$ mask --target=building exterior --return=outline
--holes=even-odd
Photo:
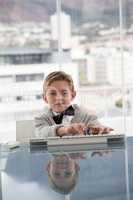
[[[56,12],[55,14],[51,16],[51,40],[55,41],[59,41],[59,37],[60,38],[61,44],[61,48],[66,49],[70,48],[71,44],[70,41],[71,43],[71,19],[70,15],[67,14],[63,12],[62,12],[58,15]]]
[[[121,55],[119,50],[118,52],[117,48],[113,53],[109,55],[107,60],[108,72],[108,80],[110,84],[115,85],[121,85],[123,80],[122,79],[122,73],[124,72],[123,76],[124,80],[125,85],[126,83],[126,87],[128,86],[130,87],[133,83],[133,65],[132,67],[133,59],[133,51],[124,51],[123,54],[123,58]]]

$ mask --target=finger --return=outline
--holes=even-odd
[[[99,134],[100,130],[100,128],[98,127],[94,127],[92,130],[92,134],[97,135]],[[101,131],[102,133],[102,128]]]
[[[82,129],[80,128],[78,127],[80,126],[74,125],[70,128],[72,128],[72,134],[75,135],[82,134]]]
[[[83,124],[78,124],[74,126],[74,128],[77,134],[82,134],[83,136],[85,127]]]
[[[77,134],[82,135],[84,134],[83,128],[78,128],[80,129],[76,129]]]
[[[85,126],[81,125],[77,128],[82,132],[84,132],[85,128]]]
[[[104,133],[104,129],[102,128],[100,129],[99,130],[99,134],[103,134]]]
[[[115,131],[113,130],[115,129],[108,127],[108,131]]]
[[[103,131],[104,134],[107,134],[113,130],[112,128],[106,127],[105,127]]]
[[[75,128],[74,124],[72,127],[71,125],[71,131],[73,135],[75,135],[77,131]]]

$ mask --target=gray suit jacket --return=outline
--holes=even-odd
[[[60,125],[55,124],[54,120],[53,119],[53,114],[50,108],[49,107],[45,107],[44,109],[44,113],[39,116],[35,117],[35,133],[37,138],[45,138],[53,136],[56,136],[56,128],[60,126]],[[87,110],[82,108],[75,104],[73,105],[72,105],[75,111],[74,117],[72,118],[71,123],[85,123],[87,125],[96,125],[100,124],[97,119],[97,116],[88,112]]]

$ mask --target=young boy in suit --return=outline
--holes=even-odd
[[[85,135],[89,129],[89,133],[94,134],[99,134],[108,133],[114,129],[112,129],[104,126],[99,123],[96,115],[89,113],[86,109],[82,108],[77,105],[72,103],[76,95],[76,91],[75,90],[73,81],[71,76],[62,71],[54,71],[48,75],[44,81],[43,88],[43,100],[49,105],[44,108],[44,112],[39,116],[35,118],[36,136],[40,138],[45,138],[53,136],[60,136],[60,137],[68,135]]]

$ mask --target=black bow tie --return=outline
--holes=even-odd
[[[57,115],[53,116],[53,120],[54,120],[56,124],[61,124],[62,122],[63,117],[64,115],[73,116],[74,114],[74,108],[71,106],[69,106],[66,110],[61,113]]]

